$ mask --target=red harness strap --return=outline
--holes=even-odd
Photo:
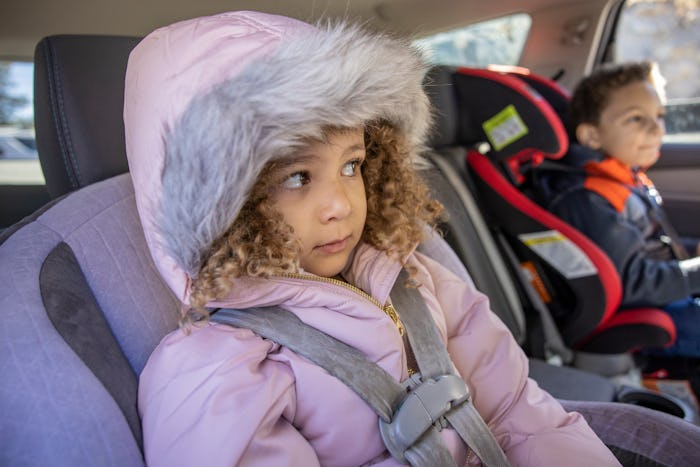
[[[585,188],[598,194],[610,202],[618,212],[622,212],[627,200],[632,193],[631,188],[640,182],[654,186],[645,174],[639,173],[637,178],[632,170],[627,166],[618,160],[611,158],[607,158],[599,162],[592,161],[585,164],[584,168],[588,176],[584,182]]]

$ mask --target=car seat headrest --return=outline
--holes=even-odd
[[[566,127],[568,115],[568,108],[571,97],[569,92],[553,79],[532,73],[528,68],[510,65],[489,65],[488,69],[494,71],[516,77],[524,81],[529,85],[547,101],[559,117]]]
[[[35,97],[34,101],[37,150],[49,193],[54,198],[93,183],[128,171],[125,147],[123,118],[124,78],[129,53],[140,39],[136,37],[89,35],[57,35],[46,37],[39,42],[35,50]]]
[[[424,82],[424,88],[431,101],[434,111],[434,129],[431,135],[429,143],[431,147],[436,148],[459,146],[461,140],[475,141],[479,139],[479,133],[468,134],[473,127],[469,121],[469,112],[460,111],[452,82],[456,68],[449,66],[435,66],[430,69]]]
[[[563,124],[554,110],[543,98],[521,79],[486,69],[439,67],[432,69],[426,81],[426,89],[436,111],[437,128],[431,141],[434,147],[453,146],[477,147],[491,159],[501,161],[517,158],[521,162],[535,154],[552,159],[562,158],[568,147],[568,142]],[[483,143],[488,143],[488,148],[484,150]]]

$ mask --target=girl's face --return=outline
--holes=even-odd
[[[292,228],[302,247],[300,261],[302,268],[307,272],[326,277],[333,277],[344,269],[353,250],[360,240],[365,225],[367,205],[363,179],[360,170],[365,158],[364,129],[357,129],[331,133],[325,142],[314,142],[303,148],[293,157],[282,162],[280,167],[273,172],[272,176],[280,180],[272,196],[273,204]]]
[[[646,81],[631,83],[618,89],[611,94],[609,102],[601,114],[600,120],[598,125],[593,126],[589,146],[598,149],[630,166],[649,167],[657,161],[665,129],[664,120],[665,108],[652,84]]]

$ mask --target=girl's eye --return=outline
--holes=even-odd
[[[358,159],[350,161],[343,166],[342,171],[342,176],[356,176],[362,163],[362,160]]]
[[[297,189],[301,188],[309,182],[309,177],[307,172],[296,172],[285,179],[282,183],[282,187],[286,189]]]

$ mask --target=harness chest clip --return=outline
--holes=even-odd
[[[390,424],[380,418],[379,423],[381,437],[387,449],[395,459],[406,464],[405,452],[433,425],[439,430],[447,425],[444,415],[470,398],[470,394],[466,383],[460,378],[453,374],[446,374],[420,382],[415,386],[409,385],[409,392],[394,412]]]

